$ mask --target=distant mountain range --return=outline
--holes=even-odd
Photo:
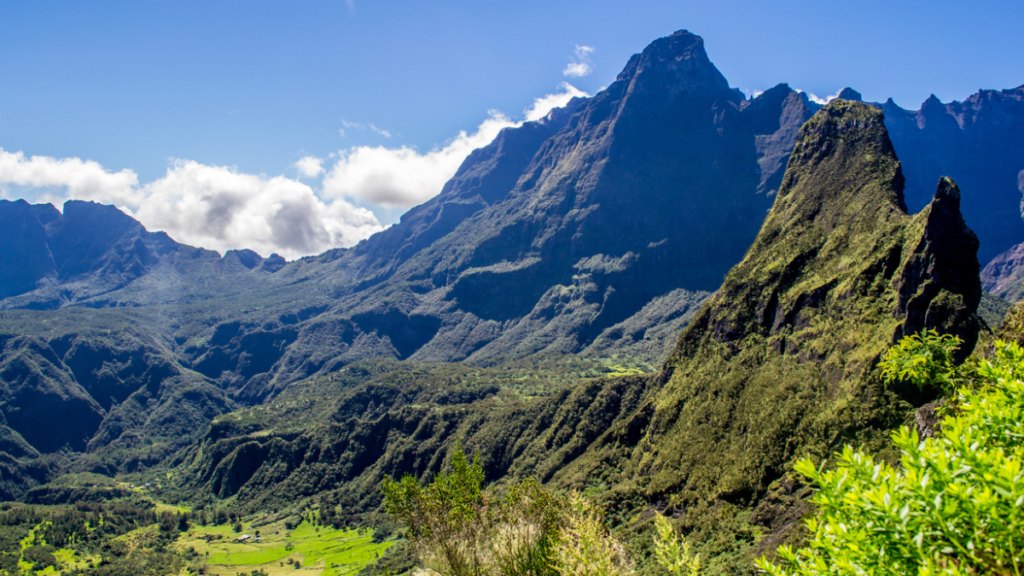
[[[571,353],[654,367],[671,351],[680,332],[752,245],[784,184],[783,176],[802,127],[821,107],[783,83],[751,99],[734,89],[711,63],[698,36],[682,31],[656,41],[631,59],[613,84],[592,98],[576,99],[539,121],[504,130],[491,144],[472,153],[438,195],[404,215],[399,223],[355,246],[291,262],[242,250],[223,255],[178,244],[164,234],[151,232],[113,207],[68,201],[62,213],[50,206],[0,200],[0,439],[1,465],[25,480],[0,487],[14,496],[64,464],[47,456],[65,447],[86,454],[77,465],[109,473],[147,467],[189,443],[214,416],[242,405],[267,402],[296,382],[365,359],[464,362],[483,366],[532,355]],[[977,233],[987,289],[1013,297],[1024,239],[1019,178],[1024,166],[1024,89],[981,92],[962,103],[942,104],[931,98],[915,113],[891,103],[880,104],[891,143],[902,162],[889,184],[912,213],[928,205],[940,176],[949,175],[960,185],[963,217]],[[861,99],[849,88],[840,96],[847,101]]]

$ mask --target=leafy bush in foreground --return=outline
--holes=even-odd
[[[777,565],[760,558],[757,566],[775,576],[862,575],[1019,575],[1024,573],[1024,350],[1016,343],[997,342],[989,358],[956,370],[950,360],[960,341],[932,333],[908,338],[888,353],[883,365],[888,380],[903,378],[921,385],[929,382],[953,391],[943,410],[946,415],[935,437],[922,440],[907,426],[893,433],[893,442],[903,452],[899,467],[893,467],[847,445],[833,469],[816,468],[809,460],[800,461],[794,468],[821,487],[813,499],[819,512],[807,522],[811,537],[800,551],[781,546]]]

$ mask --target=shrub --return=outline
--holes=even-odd
[[[700,576],[700,555],[691,553],[689,542],[684,538],[678,537],[667,519],[659,513],[655,518],[656,535],[654,540],[655,552],[655,557],[659,565],[672,575],[679,576]]]
[[[573,492],[570,497],[566,523],[560,530],[559,538],[554,548],[554,558],[559,574],[578,576],[614,576],[633,573],[623,545],[609,533],[604,524],[601,513],[594,504],[577,492]]]
[[[560,574],[599,574],[611,576],[627,572],[628,566],[623,548],[606,530],[597,508],[580,494],[574,494],[567,498],[551,492],[532,479],[511,486],[504,498],[497,498],[483,490],[483,472],[476,458],[471,464],[458,446],[452,458],[452,472],[438,476],[426,487],[421,487],[416,478],[407,475],[399,482],[386,477],[383,487],[385,508],[392,517],[408,527],[408,536],[423,564],[446,576],[556,576]],[[613,572],[585,571],[593,566],[614,568]]]
[[[903,452],[899,467],[893,467],[847,445],[832,469],[817,468],[808,460],[801,460],[794,468],[820,487],[813,499],[818,511],[807,523],[811,538],[801,550],[780,547],[778,565],[761,558],[757,566],[774,576],[861,575],[971,575],[975,574],[1020,575],[1024,570],[1024,351],[1015,343],[997,342],[989,358],[958,369],[949,361],[959,341],[933,334],[905,339],[887,355],[882,367],[888,379],[905,378],[954,391],[936,437],[920,440],[916,432],[904,426],[893,434],[894,444]]]

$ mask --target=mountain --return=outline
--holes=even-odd
[[[803,127],[774,206],[747,255],[684,331],[660,378],[664,385],[649,405],[650,423],[641,439],[630,443],[623,427],[611,430],[596,453],[625,453],[611,500],[638,494],[651,504],[661,502],[679,515],[681,524],[705,540],[705,550],[719,562],[748,563],[752,554],[770,551],[781,540],[795,537],[800,485],[786,474],[796,457],[825,458],[849,442],[889,457],[888,431],[912,419],[915,409],[934,399],[936,391],[921,391],[906,384],[884,385],[877,364],[884,351],[902,337],[929,328],[963,338],[962,358],[971,352],[984,325],[975,314],[981,297],[977,237],[965,223],[959,190],[950,178],[940,178],[932,201],[916,215],[907,215],[902,170],[878,110],[863,104],[836,99]]]
[[[261,272],[274,272],[285,260],[275,255],[266,260],[250,250],[230,251],[222,258],[218,253],[177,243],[163,232],[149,232],[138,222],[117,208],[92,202],[67,201],[60,212],[50,204],[31,205],[23,200],[14,201],[0,200],[0,243],[4,248],[0,263],[0,309],[52,310],[78,305],[96,308],[129,305],[176,304],[238,292],[236,275],[245,275],[249,289],[264,287]]]
[[[482,362],[537,352],[580,352],[610,327],[629,319],[654,299],[680,287],[692,292],[715,290],[730,265],[739,259],[759,226],[781,174],[781,163],[799,126],[812,113],[803,98],[782,86],[750,103],[731,88],[707,58],[701,39],[684,31],[656,42],[632,59],[615,83],[593,98],[577,103],[562,128],[544,142],[502,198],[461,221],[453,230],[409,258],[378,286],[344,295],[336,309],[354,319],[370,319],[372,328],[385,318],[417,319],[422,327],[415,342],[378,330],[377,336],[388,335],[400,359]],[[375,241],[352,250],[355,259],[374,255]],[[447,208],[458,189],[454,187],[437,201]],[[390,302],[381,303],[380,293],[388,293]]]
[[[74,437],[73,449],[89,451],[88,465],[101,472],[133,467],[140,446],[156,445],[153,458],[166,453],[163,433],[149,423],[148,402],[170,408],[179,390],[200,390],[203,401],[190,405],[175,431],[196,422],[194,417],[272,398],[295,382],[364,359],[385,358],[491,364],[531,354],[580,353],[652,364],[665,355],[676,334],[750,244],[771,202],[798,129],[814,110],[804,97],[783,84],[749,101],[731,87],[711,63],[699,37],[683,31],[657,41],[632,59],[615,83],[594,98],[577,99],[539,121],[503,131],[491,144],[471,154],[438,196],[407,213],[399,224],[354,247],[288,263],[245,251],[217,255],[150,232],[115,208],[80,202],[67,202],[63,212],[22,202],[3,204],[3,214],[21,233],[6,239],[19,263],[4,268],[8,290],[0,333],[11,334],[0,353],[18,357],[29,346],[48,360],[18,365],[34,387],[72,409],[80,429],[49,432],[46,451]],[[14,414],[22,404],[13,399],[4,409]]]
[[[984,326],[975,313],[981,298],[976,238],[960,213],[961,193],[952,179],[939,178],[933,200],[916,215],[907,214],[901,168],[878,110],[865,104],[836,99],[804,125],[769,215],[742,261],[732,268],[720,289],[702,305],[658,374],[584,380],[575,384],[531,388],[517,367],[475,368],[468,365],[362,362],[292,387],[268,403],[217,418],[201,440],[176,456],[172,477],[179,479],[171,492],[208,504],[229,500],[242,511],[282,518],[317,502],[328,509],[342,503],[347,514],[371,513],[379,503],[381,478],[409,473],[425,478],[439,471],[458,441],[470,453],[478,453],[489,483],[532,476],[552,486],[593,489],[621,530],[634,534],[647,529],[653,509],[672,514],[700,548],[707,575],[745,573],[752,569],[752,557],[798,537],[797,526],[810,492],[788,473],[793,460],[809,455],[822,459],[849,441],[891,457],[888,433],[936,396],[903,384],[883,385],[877,364],[883,352],[902,336],[931,328],[964,338],[963,356],[970,352]]]
[[[576,99],[540,120],[504,130],[491,144],[472,153],[436,197],[407,213],[398,224],[354,246],[290,262],[241,250],[223,254],[186,246],[145,228],[115,208],[70,201],[62,210],[19,202],[0,203],[5,265],[0,271],[0,356],[10,367],[2,382],[11,392],[0,405],[11,431],[43,456],[67,446],[73,466],[106,474],[149,467],[202,435],[204,422],[229,410],[266,403],[306,380],[320,378],[360,361],[462,362],[491,368],[530,357],[574,354],[611,363],[653,369],[670,353],[678,335],[751,245],[783,184],[784,170],[801,128],[819,107],[783,83],[749,100],[732,87],[712,64],[699,37],[682,31],[656,41],[632,58],[612,85],[593,97]],[[67,416],[60,425],[36,431],[24,416],[38,401]],[[989,99],[978,102],[972,126],[994,122]],[[978,147],[991,146],[989,128],[970,131]],[[985,196],[965,185],[964,207]]]

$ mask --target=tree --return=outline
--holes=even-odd
[[[484,523],[480,521],[487,515],[486,502],[482,491],[483,471],[476,457],[471,464],[458,445],[452,459],[452,473],[438,475],[429,486],[423,489],[415,477],[407,475],[397,482],[386,476],[383,485],[385,510],[410,528],[410,537],[420,549],[420,553],[439,568],[457,576],[477,576],[483,573],[483,555]]]
[[[951,392],[943,410],[945,416],[935,437],[922,440],[907,426],[893,433],[893,443],[903,452],[899,467],[876,461],[862,451],[847,445],[837,457],[835,468],[817,467],[809,460],[800,460],[794,468],[819,486],[813,500],[818,512],[807,523],[811,538],[799,551],[781,546],[777,565],[761,557],[757,566],[774,576],[862,575],[1021,575],[1024,571],[1024,351],[1017,343],[997,341],[989,358],[957,368],[950,361],[960,340],[931,333],[904,340],[887,354],[882,367],[889,382],[902,377],[924,386],[933,385]]]

